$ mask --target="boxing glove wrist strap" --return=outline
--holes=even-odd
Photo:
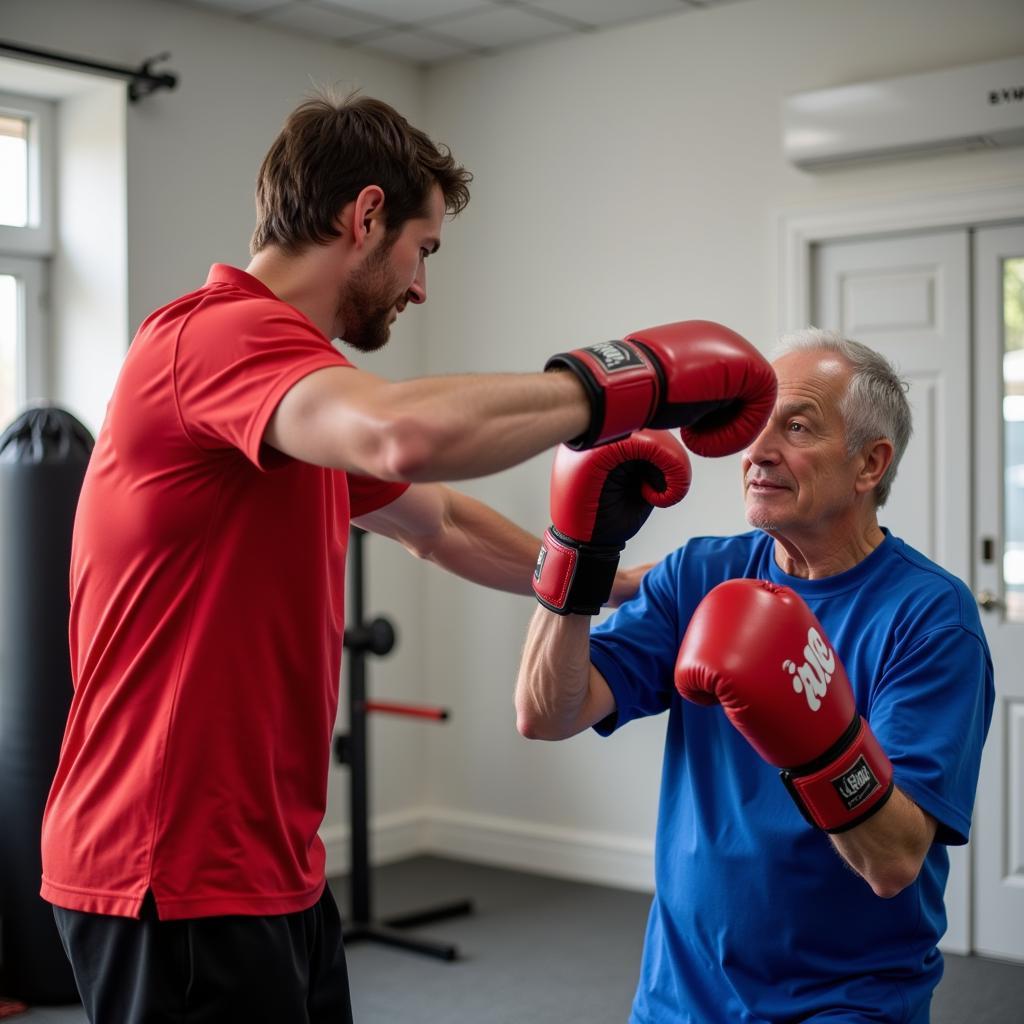
[[[581,380],[591,406],[590,425],[585,433],[567,442],[568,447],[579,450],[620,439],[645,426],[650,420],[658,404],[663,387],[660,367],[656,361],[636,345],[615,340],[552,356],[545,365],[545,370],[570,370]]]
[[[621,547],[589,544],[573,540],[561,534],[552,526],[545,533],[537,560],[532,583],[534,592],[542,605],[559,614],[597,614],[609,598],[617,569]]]
[[[880,810],[891,794],[893,786],[891,763],[865,720],[857,714],[839,741],[823,756],[810,764],[798,768],[781,770],[780,776],[801,812],[809,823],[829,833],[839,833],[855,827]]]

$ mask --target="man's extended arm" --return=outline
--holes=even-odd
[[[680,427],[692,450],[715,455],[738,451],[765,422],[774,401],[776,384],[772,369],[754,347],[726,327],[706,321],[684,321],[637,332],[620,341],[599,344],[552,357],[545,373],[421,378],[394,384],[352,367],[329,367],[314,371],[293,384],[278,404],[263,435],[267,443],[295,459],[387,480],[432,481],[463,479],[500,471],[562,441],[587,448],[613,441],[651,424],[661,428]]]
[[[372,476],[384,480],[437,481],[471,478],[503,470],[584,431],[590,421],[589,403],[578,380],[568,373],[435,377],[392,383],[350,366],[321,369],[303,378],[284,395],[269,423],[264,437],[268,444],[302,461]]]
[[[373,512],[353,520],[355,525],[398,541],[412,553],[470,581],[499,590],[525,595],[532,594],[530,583],[540,541],[536,536],[523,529],[484,503],[441,484],[414,484],[395,501]],[[647,565],[622,570],[617,573],[609,605],[617,605],[634,595]]]

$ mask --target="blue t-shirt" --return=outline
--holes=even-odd
[[[635,1024],[822,1021],[907,1023],[927,1019],[927,1004],[943,970],[936,944],[946,927],[943,894],[949,866],[945,844],[964,844],[968,836],[982,748],[994,701],[992,665],[974,599],[963,583],[890,534],[856,567],[831,577],[809,581],[789,576],[775,564],[773,538],[757,530],[737,537],[693,539],[648,573],[637,596],[591,632],[591,660],[611,686],[618,711],[594,728],[606,736],[632,719],[669,710],[656,842],[656,885],[631,1021]],[[893,899],[881,899],[835,852],[827,835],[807,825],[773,768],[759,757],[718,706],[702,707],[679,697],[672,676],[678,647],[695,607],[716,584],[731,578],[760,578],[793,588],[815,613],[845,666],[858,705],[893,764],[895,784],[940,824],[918,879]]]

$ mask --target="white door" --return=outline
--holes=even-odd
[[[977,532],[975,578],[983,622],[993,656],[997,695],[991,730],[983,758],[974,829],[975,865],[975,948],[979,952],[1003,958],[1024,960],[1024,225],[978,229],[975,240],[974,289],[976,364],[975,377],[975,519]]]
[[[836,330],[879,351],[891,359],[911,385],[908,397],[913,410],[914,432],[887,504],[880,510],[879,521],[892,532],[965,581],[970,581],[971,559],[969,460],[971,455],[969,434],[971,363],[970,340],[970,233],[965,229],[861,240],[824,243],[814,249],[813,322],[819,327]],[[957,954],[971,951],[970,853],[966,847],[951,847],[946,902],[949,924],[940,948]]]

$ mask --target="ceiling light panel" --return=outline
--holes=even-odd
[[[388,21],[408,24],[421,23],[440,17],[472,11],[492,6],[487,0],[316,0],[325,6],[337,6],[350,11],[372,15]]]
[[[371,49],[392,56],[419,63],[430,63],[456,56],[463,56],[468,52],[466,47],[454,42],[449,42],[428,33],[396,32],[388,32],[361,40],[358,45],[364,49]]]
[[[611,25],[666,13],[693,10],[684,0],[615,0],[526,0],[526,6],[574,20],[592,26]]]
[[[239,15],[257,14],[263,11],[282,6],[282,0],[188,0],[187,6],[197,6],[215,10],[220,13]]]
[[[259,18],[259,23],[273,25],[332,40],[340,39],[380,28],[381,23],[339,10],[308,4],[291,3],[268,12]]]
[[[444,34],[479,47],[499,47],[510,46],[572,31],[570,26],[529,12],[523,8],[495,7],[470,14],[446,19],[437,26]]]

